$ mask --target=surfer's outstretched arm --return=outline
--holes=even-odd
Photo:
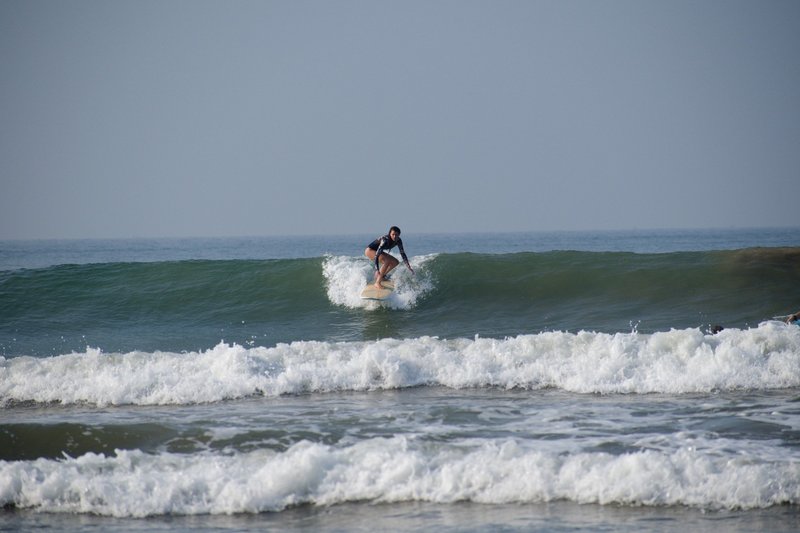
[[[414,271],[410,264],[409,260],[405,252],[403,247],[402,240],[398,239],[397,243],[399,251],[406,267],[412,272],[413,275]]]

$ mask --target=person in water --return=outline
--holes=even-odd
[[[376,269],[375,280],[374,286],[379,289],[381,288],[381,282],[388,278],[389,273],[398,266],[399,262],[396,258],[386,252],[397,246],[404,262],[407,268],[414,273],[406,255],[400,235],[401,231],[397,226],[392,226],[387,234],[375,240],[366,247],[365,252],[366,257],[373,261]]]
[[[800,311],[788,316],[786,320],[787,325],[788,324],[795,324],[800,325]]]

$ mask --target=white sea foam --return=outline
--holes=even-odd
[[[396,289],[385,302],[366,300],[360,298],[361,292],[369,280],[373,279],[374,269],[371,263],[364,257],[338,256],[326,256],[323,265],[323,274],[326,280],[328,297],[332,303],[351,308],[362,308],[373,309],[384,306],[396,309],[408,309],[413,307],[421,297],[431,290],[433,284],[424,266],[436,256],[434,255],[412,257],[410,261],[415,270],[415,274],[411,274],[408,270],[401,266],[394,270],[391,276],[395,281]]]
[[[270,395],[348,390],[360,391],[432,385],[456,388],[487,387],[538,389],[548,387],[583,393],[686,393],[744,389],[765,390],[800,386],[800,328],[768,321],[750,330],[727,329],[716,335],[707,335],[697,329],[674,330],[652,334],[628,333],[548,332],[503,339],[439,339],[431,336],[405,340],[387,339],[369,342],[296,342],[269,347],[248,348],[222,343],[207,351],[183,353],[159,352],[103,353],[97,349],[45,358],[26,357],[0,358],[0,403],[32,401],[36,402],[87,403],[100,405],[204,403],[259,394]]]
[[[264,450],[235,454],[147,454],[140,451],[118,451],[111,457],[91,453],[74,459],[0,462],[0,504],[54,512],[75,512],[127,517],[170,514],[222,514],[276,511],[297,504],[329,505],[355,501],[386,502],[421,501],[443,503],[466,501],[482,503],[522,503],[564,500],[585,503],[637,505],[685,505],[703,508],[762,508],[780,504],[800,505],[800,460],[790,457],[708,452],[697,446],[684,446],[668,452],[645,450],[619,455],[597,452],[562,454],[536,448],[536,444],[507,439],[445,444],[404,437],[365,440],[342,448],[301,441],[284,452]]]

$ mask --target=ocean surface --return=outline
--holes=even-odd
[[[284,530],[601,531],[797,531],[800,521],[800,327],[782,321],[800,308],[800,228],[424,235],[402,234],[416,275],[401,266],[392,274],[398,288],[387,302],[363,301],[358,294],[373,272],[362,250],[376,235],[148,240],[0,241],[0,531]]]

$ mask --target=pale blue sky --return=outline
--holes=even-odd
[[[467,1],[58,1],[4,0],[0,4],[0,238],[64,238],[377,233],[396,223],[408,234],[422,232],[797,226],[800,182],[800,1],[709,1]]]

